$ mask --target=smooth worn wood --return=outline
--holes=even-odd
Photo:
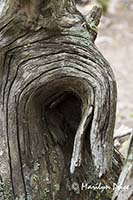
[[[104,181],[108,176],[107,184],[111,184],[109,177],[113,175],[112,181],[117,181],[122,164],[118,154],[113,153],[113,134],[115,121],[116,103],[116,84],[114,76],[109,64],[97,49],[94,43],[97,33],[97,26],[99,22],[101,14],[101,10],[96,7],[92,9],[86,20],[79,12],[72,0],[10,0],[4,0],[0,2],[0,97],[0,171],[1,200],[5,199],[26,200],[59,199],[57,200],[68,199],[110,199],[110,192],[104,192],[89,190],[81,191],[78,194],[74,192],[72,186],[75,182],[81,185],[85,180],[90,184],[95,184],[100,181]],[[120,164],[116,161],[119,160]]]

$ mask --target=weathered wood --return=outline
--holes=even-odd
[[[3,7],[0,12],[1,19],[0,24],[0,112],[0,134],[1,140],[0,151],[2,152],[0,168],[1,186],[2,188],[1,199],[31,199],[35,200],[48,199],[48,200],[55,199],[90,199],[103,198],[103,193],[96,191],[87,190],[77,194],[72,190],[71,185],[76,181],[79,185],[86,180],[89,184],[100,182],[99,177],[108,177],[112,172],[117,181],[118,175],[115,171],[111,170],[113,161],[113,167],[119,166],[115,162],[116,158],[113,158],[113,133],[115,120],[116,102],[116,85],[113,73],[108,63],[100,53],[94,43],[97,34],[96,29],[102,12],[96,6],[90,13],[90,17],[86,20],[77,10],[72,0],[33,0],[29,1],[13,0],[14,1],[6,0],[0,3]],[[104,198],[109,199],[108,192],[104,196]]]
[[[132,200],[133,198],[133,132],[131,135],[131,138],[128,151],[127,158],[125,164],[121,173],[117,184],[116,185],[114,194],[112,200],[122,200],[120,199],[127,200]]]

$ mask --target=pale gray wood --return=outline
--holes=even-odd
[[[120,199],[127,200],[132,200],[133,198],[133,132],[130,137],[130,142],[127,156],[126,161],[119,178],[118,182],[115,186],[114,188],[115,188],[114,194],[112,200],[122,200]]]

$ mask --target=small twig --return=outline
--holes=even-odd
[[[129,128],[124,125],[123,124],[120,128],[115,130],[114,135],[114,140],[118,138],[121,138],[131,134],[131,133],[133,129],[131,128]]]

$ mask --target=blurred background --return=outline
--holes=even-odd
[[[114,144],[126,158],[127,151],[133,126],[133,0],[76,0],[77,7],[83,15],[87,15],[87,14],[91,9],[94,5],[98,5],[102,7],[103,13],[99,27],[98,32],[98,36],[95,43],[100,51],[109,62],[114,72],[117,81],[118,97],[117,109],[116,126],[114,134]]]

